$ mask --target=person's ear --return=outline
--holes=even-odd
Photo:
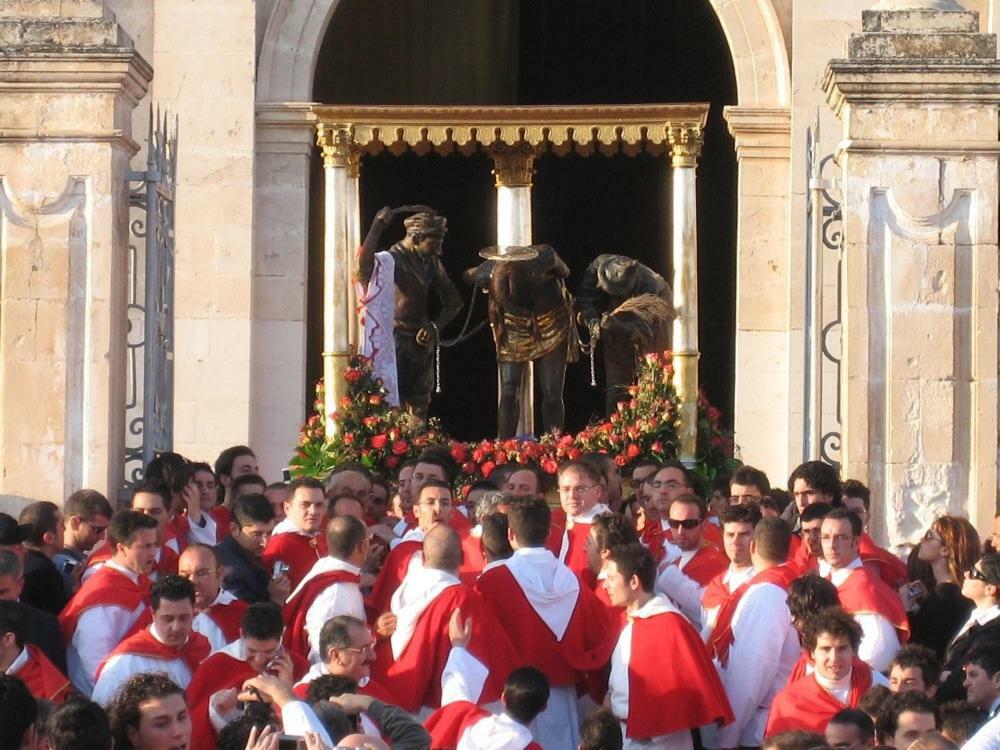
[[[78,531],[83,522],[79,516],[73,516],[69,517],[69,526],[72,531]]]

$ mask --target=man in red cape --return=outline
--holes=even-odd
[[[662,566],[656,582],[656,591],[666,594],[697,629],[701,629],[701,609],[704,590],[712,579],[726,571],[730,565],[727,556],[705,538],[707,506],[703,499],[693,494],[681,494],[671,499],[667,512],[667,522],[673,534],[673,543],[679,550],[679,554],[668,558],[667,564]]]
[[[214,548],[200,543],[188,545],[179,558],[179,575],[191,581],[195,590],[195,605],[196,613],[193,623],[193,630],[207,637],[213,653],[239,637],[240,624],[244,613],[249,605],[221,587],[224,570],[217,552]]]
[[[72,691],[69,681],[47,657],[36,647],[25,642],[25,632],[27,627],[24,605],[15,601],[0,600],[0,674],[8,674],[17,677],[23,681],[33,696],[60,704],[65,700]]]
[[[327,553],[325,536],[322,532],[324,524],[326,505],[323,484],[317,480],[306,477],[294,480],[289,484],[288,499],[284,504],[286,518],[276,525],[262,556],[262,563],[269,573],[273,570],[275,563],[280,562],[287,567],[287,576],[293,591],[316,562]]]
[[[320,646],[320,633],[325,623],[335,616],[344,614],[364,619],[365,613],[363,599],[359,588],[361,569],[369,550],[369,532],[364,523],[352,515],[332,518],[327,524],[326,537],[329,554],[317,561],[289,598],[283,609],[283,617],[288,626],[285,632],[285,644],[293,652],[313,663],[322,662],[323,656]]]
[[[815,671],[791,682],[774,697],[764,736],[771,737],[784,731],[803,730],[822,734],[831,717],[845,708],[856,708],[862,696],[875,684],[887,685],[885,678],[874,672],[863,662],[855,659],[862,637],[862,629],[851,615],[838,608],[830,608],[809,616],[803,628],[803,646],[813,659]]]
[[[67,644],[68,675],[76,688],[89,697],[92,690],[98,667],[108,654],[130,633],[148,623],[149,590],[150,582],[147,576],[152,566],[156,548],[156,521],[146,515],[132,511],[120,511],[111,520],[108,530],[108,544],[114,551],[113,557],[83,584],[58,617],[63,642]]]
[[[309,668],[308,662],[296,655],[286,652],[281,643],[284,626],[280,609],[275,603],[254,603],[248,607],[241,624],[241,637],[205,660],[194,673],[186,694],[192,726],[190,748],[215,748],[217,731],[241,714],[237,709],[237,696],[245,681],[262,674],[276,675],[290,686],[300,679]]]
[[[864,633],[857,656],[878,672],[887,671],[898,649],[909,639],[908,619],[897,592],[889,588],[879,577],[864,566],[859,556],[859,543],[862,530],[861,519],[846,508],[836,508],[824,518],[821,529],[821,542],[825,559],[820,563],[819,573],[836,585],[841,606],[855,617]]]
[[[693,627],[667,598],[653,593],[656,566],[651,553],[640,544],[632,543],[612,549],[606,568],[605,586],[613,605],[624,605],[628,612],[628,621],[613,652],[608,698],[611,710],[622,724],[625,749],[690,750],[693,746],[691,729],[706,724],[727,724],[734,719],[725,692],[704,645]],[[663,658],[665,648],[669,648],[669,658]]]
[[[801,649],[787,603],[787,589],[797,573],[785,563],[790,546],[791,532],[789,526],[778,517],[760,520],[753,529],[750,553],[754,575],[735,590],[722,604],[708,639],[708,647],[714,657],[734,715],[733,723],[720,728],[710,725],[701,728],[703,745],[708,748],[759,747],[762,743],[765,726],[773,697],[786,683]],[[745,510],[746,506],[732,506],[722,513],[725,520],[732,511]],[[727,534],[731,524],[725,522],[724,528]]]
[[[508,510],[509,536],[515,554],[483,572],[477,584],[478,589],[507,632],[518,635],[516,646],[521,663],[534,666],[541,670],[550,683],[551,693],[548,706],[536,719],[533,729],[536,741],[548,750],[577,747],[579,721],[576,687],[587,673],[599,670],[608,663],[618,629],[609,623],[609,611],[585,585],[544,546],[550,527],[550,510],[542,499],[530,498],[515,501]]]
[[[560,561],[578,576],[583,584],[593,592],[597,584],[596,577],[589,568],[586,549],[586,542],[594,517],[612,512],[609,507],[600,502],[603,494],[603,473],[593,464],[585,459],[561,463],[558,472],[558,489],[561,507],[565,519],[561,528],[558,523],[551,526],[549,545]]]
[[[720,517],[723,533],[724,551],[730,561],[726,570],[711,579],[702,591],[701,612],[701,631],[706,638],[714,626],[720,609],[728,598],[747,581],[752,578],[755,572],[750,550],[752,543],[755,525],[761,518],[759,510],[754,506],[733,505],[723,510]]]
[[[462,558],[459,536],[450,526],[439,524],[427,532],[423,546],[423,566],[409,574],[392,598],[391,611],[396,616],[395,629],[389,638],[379,642],[372,671],[374,678],[391,689],[400,707],[414,715],[424,709],[436,709],[442,705],[442,676],[448,663],[452,648],[448,624],[456,610],[472,621],[472,642],[468,652],[484,669],[461,674],[475,703],[488,703],[499,699],[505,677],[519,665],[515,650],[501,624],[474,590],[460,582],[457,573]]]
[[[442,707],[426,720],[424,726],[431,735],[431,747],[437,750],[452,750],[473,747],[479,750],[543,750],[533,739],[529,726],[544,708],[549,698],[549,686],[544,674],[532,667],[524,667],[512,672],[505,681],[501,699],[504,711],[498,716],[467,700],[456,700]]]
[[[166,576],[153,584],[151,592],[152,623],[124,640],[111,652],[98,669],[92,700],[104,706],[110,703],[124,683],[135,674],[142,672],[164,672],[177,684],[183,688],[187,687],[195,670],[210,654],[211,646],[204,636],[192,630],[195,608],[195,592],[192,582],[178,576]]]

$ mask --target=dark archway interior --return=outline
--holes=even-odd
[[[731,55],[711,4],[686,0],[505,0],[483,4],[480,0],[341,0],[325,38],[316,73],[314,99],[330,104],[612,104],[708,101],[712,104],[698,176],[701,381],[711,400],[731,416],[734,386],[736,163],[732,140],[722,119],[722,108],[737,101]],[[553,245],[573,270],[569,286],[574,290],[586,265],[600,252],[618,252],[635,257],[669,278],[669,171],[666,157],[638,156],[544,156],[537,161],[533,198],[533,238]],[[435,207],[450,220],[443,261],[468,302],[470,291],[458,281],[462,270],[478,263],[477,250],[495,242],[495,195],[490,160],[483,154],[470,157],[384,153],[363,158],[361,173],[362,234],[380,206],[422,203]],[[471,440],[495,434],[496,372],[492,340],[486,328],[474,338],[442,352],[443,394],[433,399],[432,410],[453,436]],[[311,384],[321,376],[323,225],[322,168],[316,154],[311,189],[308,374]],[[600,371],[598,388],[591,387],[587,360],[569,367],[565,391],[568,430],[579,430],[603,405]],[[485,318],[485,300],[477,299],[472,323]],[[386,245],[398,239],[403,230],[399,224],[386,231]],[[456,335],[465,311],[444,335]]]

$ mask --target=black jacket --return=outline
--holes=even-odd
[[[258,559],[243,549],[231,536],[227,536],[215,547],[224,566],[223,587],[238,598],[250,603],[271,601],[267,586],[270,580],[268,573]]]
[[[981,626],[974,626],[948,646],[943,664],[943,671],[951,671],[948,679],[940,686],[936,698],[941,703],[953,700],[966,700],[967,694],[963,684],[965,675],[963,669],[965,657],[970,653],[973,648],[981,644],[987,644],[994,649],[1000,649],[1000,616]]]

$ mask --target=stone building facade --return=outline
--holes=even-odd
[[[174,447],[190,457],[214,457],[224,446],[246,442],[256,449],[264,476],[276,477],[291,453],[305,409],[310,160],[316,148],[313,84],[320,47],[340,0],[8,0],[0,5],[0,108],[0,444],[0,494],[5,504],[60,498],[77,486],[93,486],[114,494],[122,479],[127,222],[123,207],[127,166],[143,164],[149,102],[167,108],[178,117],[180,171],[177,180]],[[791,467],[820,453],[813,422],[831,419],[831,400],[817,393],[808,351],[817,348],[814,317],[841,308],[841,369],[824,366],[824,390],[840,386],[842,474],[866,481],[885,502],[875,532],[891,543],[904,543],[941,512],[966,512],[982,530],[993,516],[997,490],[997,172],[1000,71],[997,61],[998,0],[844,0],[696,0],[712,5],[729,44],[739,101],[724,112],[738,160],[735,430],[744,458],[782,484]],[[837,306],[836,260],[823,260],[823,282],[808,264],[809,143],[819,123],[821,152],[834,153],[843,214],[842,289]]]

